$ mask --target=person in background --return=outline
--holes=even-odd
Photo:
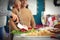
[[[3,29],[5,25],[6,27],[6,19],[7,21],[6,17],[9,16],[7,17],[12,17],[13,20],[16,20],[18,17],[14,14],[13,13],[13,12],[7,10],[8,2],[9,0],[0,0],[0,40],[5,40],[3,38],[4,34],[3,36]],[[2,2],[4,1],[4,3]]]
[[[21,7],[20,12],[21,12],[19,16],[20,16],[20,23],[27,26],[27,27],[31,27],[34,28],[36,24],[35,23],[34,17],[33,16],[31,12],[27,7],[28,6],[27,1],[28,0],[20,0],[21,2]]]

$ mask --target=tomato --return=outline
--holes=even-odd
[[[36,29],[38,29],[38,27],[33,28]]]
[[[28,31],[23,28],[19,30],[22,32],[25,32]]]
[[[28,27],[28,30],[32,30],[32,27]]]
[[[52,21],[56,20],[55,15],[53,18],[52,16]]]

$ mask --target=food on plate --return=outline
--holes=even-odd
[[[50,36],[55,34],[47,30],[41,30],[37,31],[35,30],[34,32],[30,32],[25,35],[28,36]]]
[[[50,36],[54,34],[54,33],[49,32],[51,31],[45,30],[41,30],[38,32],[38,36]]]
[[[60,24],[56,24],[55,26],[54,24],[54,28],[57,28],[49,31],[51,32],[54,33],[60,33]]]
[[[19,30],[22,32],[25,32],[28,31],[23,28]]]
[[[27,34],[26,36],[38,36],[38,32],[37,31],[28,33]]]
[[[28,30],[32,30],[32,27],[28,27]]]
[[[60,24],[57,24],[53,27],[55,28],[59,28],[60,30]]]
[[[38,30],[32,29],[27,31],[26,30],[22,30],[17,33],[19,33],[23,35],[24,36],[50,36],[55,34],[49,31],[50,30],[42,29]],[[23,32],[22,33],[22,31],[23,31]],[[26,32],[25,33],[25,31],[26,31]]]

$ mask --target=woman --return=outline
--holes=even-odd
[[[17,2],[14,3],[14,7],[12,11],[17,15],[19,19],[18,22],[19,22],[23,25],[26,25],[29,29],[29,27],[33,27],[34,28],[35,27],[35,23],[34,19],[30,10],[26,8],[27,4],[27,0],[20,0],[21,2],[21,7],[17,5],[17,8],[16,5],[18,3],[19,5],[19,2]],[[11,19],[11,24],[15,30],[18,29],[12,20]]]
[[[20,22],[24,25],[28,25],[26,26],[34,28],[35,26],[35,22],[31,12],[28,8],[25,7],[29,4],[27,4],[27,0],[20,0],[21,2],[21,6],[20,13],[21,11],[20,16]]]

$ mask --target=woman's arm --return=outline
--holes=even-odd
[[[33,16],[32,16],[31,21],[31,25],[34,29],[36,26],[35,21]]]
[[[16,26],[16,24],[12,21],[14,20],[10,19],[10,24],[14,31],[15,30],[19,30]]]
[[[36,26],[36,24],[33,16],[30,10],[31,18],[31,25],[34,29]]]
[[[10,0],[0,0],[0,16],[11,16],[11,11],[7,10],[8,2]],[[4,3],[3,4],[3,2],[4,2]]]

